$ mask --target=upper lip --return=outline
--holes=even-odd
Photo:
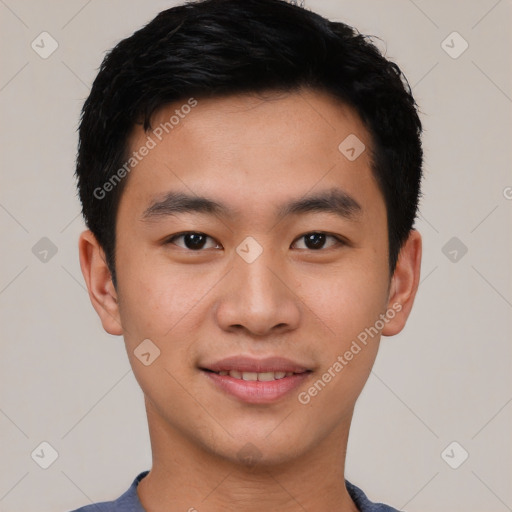
[[[260,359],[241,355],[228,357],[207,365],[201,366],[202,369],[210,370],[215,372],[235,370],[241,372],[254,372],[258,373],[273,372],[284,372],[303,373],[310,370],[306,366],[282,357],[269,357]]]

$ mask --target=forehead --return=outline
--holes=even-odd
[[[298,157],[303,157],[307,150],[327,151],[327,156],[338,156],[338,143],[350,134],[354,134],[365,141],[367,148],[371,142],[369,135],[356,111],[328,93],[309,89],[287,93],[273,91],[256,94],[246,94],[209,98],[189,98],[161,108],[152,116],[152,128],[158,143],[169,134],[181,139],[193,137],[195,146],[227,154],[243,149],[281,148],[281,152],[273,152],[271,157],[275,158],[285,151],[295,151]],[[130,141],[131,147],[146,135],[138,125]]]
[[[296,196],[318,187],[325,188],[340,186],[358,194],[375,185],[371,168],[371,137],[356,112],[326,93],[309,90],[290,93],[247,94],[215,98],[188,98],[161,108],[152,118],[152,129],[145,133],[140,125],[136,126],[129,140],[129,155],[148,145],[152,147],[130,172],[125,194],[131,195],[147,205],[170,189],[212,197],[230,197],[234,207],[281,201],[283,195]],[[346,153],[345,141],[361,154],[352,160],[353,153]]]

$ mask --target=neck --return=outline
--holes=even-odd
[[[274,463],[258,462],[252,465],[226,459],[194,443],[181,433],[171,428],[146,404],[153,457],[153,464],[150,472],[138,485],[137,492],[144,509],[153,512],[219,512],[232,509],[235,504],[237,512],[260,512],[264,510],[278,510],[282,512],[313,510],[320,512],[357,512],[357,508],[350,497],[345,486],[344,475],[345,456],[348,437],[348,426],[330,434],[321,444],[312,448],[310,452],[282,462]]]

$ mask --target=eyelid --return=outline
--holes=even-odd
[[[335,239],[337,243],[332,246],[325,249],[316,249],[318,250],[310,249],[298,249],[301,250],[308,250],[312,252],[321,252],[333,248],[346,245],[349,245],[349,243],[346,239],[341,236],[336,234],[323,231],[313,230],[314,231],[309,231],[300,235],[292,242],[292,246],[299,240],[303,238],[307,235],[314,234],[322,234]]]
[[[164,245],[171,244],[175,245],[187,251],[196,253],[203,252],[205,249],[194,250],[179,246],[173,242],[175,239],[191,234],[202,235],[215,242],[217,245],[222,247],[220,243],[216,239],[209,235],[205,233],[197,231],[182,231],[184,232],[177,233],[165,238],[163,242]]]
[[[350,245],[350,242],[343,237],[339,235],[323,231],[313,230],[304,233],[300,235],[292,242],[292,247],[298,241],[308,235],[315,234],[322,234],[335,239],[336,243],[326,249],[310,249],[306,248],[301,250],[316,252],[320,252],[328,250],[328,249],[346,245]],[[213,237],[203,232],[195,231],[184,231],[182,232],[176,233],[164,239],[164,245],[169,244],[175,245],[187,251],[198,253],[203,252],[207,249],[203,249],[194,250],[179,246],[173,242],[174,240],[183,236],[190,234],[195,234],[204,236],[213,241],[219,246],[223,246]]]

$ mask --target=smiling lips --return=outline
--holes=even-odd
[[[266,372],[242,372],[235,370],[228,371],[224,371],[216,372],[218,375],[223,376],[229,375],[231,377],[239,380],[250,381],[255,381],[266,382],[270,381],[277,380],[294,375],[294,372],[286,372],[280,371],[274,372],[270,371]]]
[[[284,358],[275,358],[257,359],[239,356],[233,356],[201,368],[214,384],[223,391],[245,402],[252,403],[269,403],[277,400],[287,394],[294,389],[308,377],[311,370],[304,366]]]

